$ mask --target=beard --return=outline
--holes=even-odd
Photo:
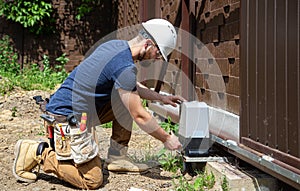
[[[141,60],[139,61],[139,65],[141,65],[143,67],[148,67],[156,61],[155,59],[148,59],[146,60]]]

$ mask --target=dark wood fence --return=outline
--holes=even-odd
[[[253,0],[241,0],[241,62],[240,66],[241,72],[240,80],[241,84],[241,111],[240,116],[241,120],[240,124],[241,142],[245,145],[260,152],[271,156],[283,163],[288,168],[299,174],[300,170],[300,120],[300,67],[299,62],[300,56],[300,34],[299,30],[300,18],[300,2],[297,0],[281,0],[273,1],[261,0],[257,1]]]

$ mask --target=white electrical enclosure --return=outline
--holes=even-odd
[[[182,137],[187,138],[209,138],[209,109],[206,103],[204,102],[193,101],[189,102],[183,102],[181,105],[180,115],[179,128],[179,133]]]

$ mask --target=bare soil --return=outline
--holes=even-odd
[[[35,139],[33,140],[45,139],[42,119],[39,116],[41,113],[38,107],[35,103],[32,97],[36,95],[41,95],[45,98],[50,96],[51,92],[41,91],[25,91],[17,89],[8,95],[0,96],[0,172],[0,190],[27,190],[31,190],[35,191],[44,190],[78,190],[71,185],[59,179],[54,174],[47,174],[41,171],[36,182],[30,184],[19,182],[16,180],[12,173],[12,168],[14,157],[14,146],[19,139]],[[120,174],[104,171],[104,183],[98,190],[103,190],[125,191],[131,188],[137,188],[154,191],[172,190],[172,178],[174,174],[163,170],[157,165],[157,161],[152,161],[151,163],[154,167],[147,173],[142,175],[124,174]],[[134,128],[133,134],[129,149],[129,155],[137,159],[142,159],[148,156],[155,155],[163,146],[161,143],[145,133],[138,128]],[[109,138],[111,134],[111,129],[105,129],[97,126],[97,133],[99,140],[100,155],[102,159],[105,159],[109,143]]]

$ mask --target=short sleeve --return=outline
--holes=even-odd
[[[119,89],[120,88],[124,90],[131,91],[136,91],[136,80],[137,70],[135,66],[130,66],[122,69],[117,73],[115,81],[115,86],[114,84],[115,89]]]

